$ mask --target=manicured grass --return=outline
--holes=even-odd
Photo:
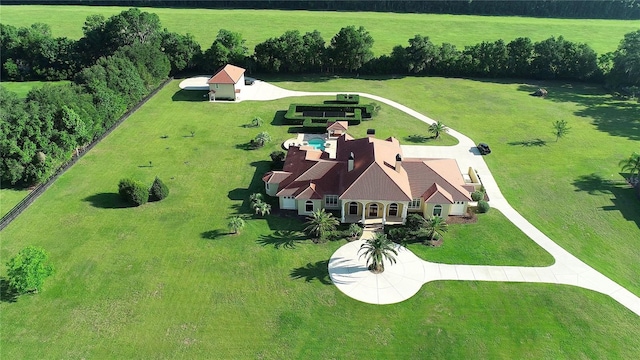
[[[408,46],[407,40],[417,34],[428,36],[436,43],[448,42],[460,47],[486,41],[504,40],[508,42],[518,37],[528,37],[535,41],[543,40],[551,36],[563,36],[571,41],[588,43],[599,54],[615,50],[623,35],[640,28],[640,21],[573,19],[551,19],[515,17],[465,16],[422,14],[407,14],[385,13],[257,10],[225,10],[147,8],[143,10],[158,14],[163,26],[172,32],[191,33],[203,48],[208,48],[214,40],[218,30],[222,28],[242,33],[250,49],[267,38],[280,36],[287,30],[297,29],[303,32],[319,30],[327,42],[343,27],[351,25],[364,26],[374,38],[374,51],[377,55],[390,53],[395,45]],[[99,13],[107,17],[120,13],[128,7],[47,6],[31,5],[27,6],[1,6],[2,22],[16,26],[27,26],[36,22],[43,22],[51,25],[54,36],[65,36],[75,39],[82,37],[82,26],[87,16]]]
[[[8,212],[23,199],[26,197],[29,192],[28,190],[6,189],[2,188],[4,189],[0,189],[0,217],[4,216]]]
[[[174,101],[200,98],[200,94],[185,96],[174,81],[82,159],[2,233],[1,258],[6,259],[28,244],[46,248],[57,271],[40,294],[10,302],[4,294],[0,306],[3,324],[1,358],[200,358],[214,356],[221,358],[361,358],[366,357],[435,358],[633,358],[640,350],[638,317],[603,294],[567,286],[470,282],[437,282],[426,284],[415,297],[397,305],[375,306],[351,300],[329,283],[326,261],[343,242],[314,244],[298,231],[303,227],[297,219],[272,216],[261,219],[248,216],[247,196],[263,188],[260,176],[269,168],[267,155],[292,135],[287,127],[268,124],[274,113],[303,98],[233,104],[211,103],[199,101]],[[172,189],[169,198],[137,208],[123,208],[116,192],[118,179],[129,176],[150,183],[157,174]],[[504,233],[487,238],[503,242],[515,234],[500,215],[489,213],[485,218]],[[244,145],[259,131],[268,131],[275,141],[261,150],[243,150]],[[372,121],[380,133],[390,132],[397,123],[416,121],[404,117],[390,121],[384,116],[393,113],[384,107],[379,118]],[[247,215],[247,226],[240,235],[227,235],[226,223],[229,216],[238,213]],[[242,127],[257,115],[267,123],[260,129]],[[532,256],[541,256],[529,246],[522,248]],[[464,230],[455,235],[464,241]]]
[[[640,296],[640,256],[635,239],[640,237],[640,203],[619,173],[618,162],[640,148],[640,103],[616,99],[598,87],[585,84],[567,84],[559,82],[479,81],[449,78],[408,78],[371,80],[318,78],[314,83],[281,80],[275,84],[289,89],[323,91],[339,87],[347,91],[375,92],[402,103],[467,135],[476,141],[489,142],[493,153],[485,158],[504,195],[518,211],[553,240],[573,254],[634,293]],[[552,133],[552,122],[561,119],[568,120],[571,132],[557,143]],[[550,92],[546,99],[528,96],[540,85]]]
[[[30,90],[35,87],[41,87],[45,84],[66,84],[70,81],[53,81],[49,82],[39,81],[27,81],[25,82],[1,82],[0,85],[4,87],[8,90],[17,93],[18,98],[25,98]]]
[[[441,263],[479,265],[530,266],[546,266],[551,265],[555,262],[553,257],[532,241],[508,220],[496,208],[487,213],[478,215],[478,222],[473,224],[450,224],[444,236],[443,244],[439,247],[430,247],[420,243],[409,244],[408,248],[421,258],[429,261]]]

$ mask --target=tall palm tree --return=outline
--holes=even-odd
[[[245,224],[245,221],[239,216],[235,216],[231,218],[230,219],[228,225],[229,229],[235,234],[237,234],[240,230],[244,228]]]
[[[442,132],[443,133],[447,133],[449,129],[440,121],[437,121],[437,122],[430,125],[429,128],[429,132],[433,134],[434,134],[435,139],[439,139]]]
[[[313,212],[311,216],[307,217],[307,226],[304,230],[309,233],[314,234],[318,238],[323,238],[327,232],[335,230],[339,223],[338,219],[334,218],[332,214],[327,212],[326,213],[324,209],[320,209]]]
[[[629,180],[633,181],[640,173],[640,154],[635,152],[631,156],[619,162],[619,166],[621,166],[621,171],[629,171]]]
[[[434,240],[443,236],[444,233],[448,231],[448,225],[445,219],[439,216],[434,216],[424,222],[424,227],[430,240]]]
[[[360,255],[360,259],[363,255],[367,257],[367,265],[372,272],[377,273],[382,273],[384,270],[384,258],[392,264],[396,263],[396,257],[398,253],[393,242],[387,238],[386,234],[376,233],[373,238],[369,239],[363,244],[361,246],[358,252]],[[359,253],[364,250],[362,254]]]
[[[263,197],[264,198],[262,193],[254,193],[250,195],[250,199],[249,197],[252,206],[257,203],[263,201]]]

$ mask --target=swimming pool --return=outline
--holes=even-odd
[[[325,149],[325,140],[321,138],[316,138],[308,140],[308,144],[318,150],[320,150],[324,151]]]

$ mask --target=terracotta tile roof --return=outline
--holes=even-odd
[[[435,182],[422,196],[422,197],[426,203],[431,203],[442,204],[446,203],[451,204],[455,203],[450,193],[445,190],[437,184]]]
[[[227,64],[220,70],[209,79],[207,83],[212,84],[216,83],[219,84],[235,84],[239,81],[246,70],[242,68],[229,64]]]
[[[398,140],[394,138],[383,140],[372,137],[357,139],[344,135],[337,139],[336,159],[328,159],[325,153],[308,146],[292,146],[288,149],[283,171],[273,171],[264,175],[263,180],[269,183],[279,183],[276,196],[292,196],[298,199],[321,199],[326,195],[338,195],[341,199],[399,201],[407,201],[420,197],[431,203],[453,203],[457,201],[471,201],[469,188],[465,183],[454,159],[402,159],[402,153]],[[353,154],[353,169],[348,171],[349,159]],[[396,170],[397,158],[400,164]]]
[[[336,121],[334,122],[332,121],[327,123],[327,130],[337,130],[346,131],[348,128],[348,122],[346,121]]]
[[[403,168],[407,171],[410,184],[411,184],[411,193],[416,197],[426,194],[429,189],[435,184],[445,191],[450,194],[452,201],[471,201],[470,192],[466,186],[455,159],[422,159],[408,158],[403,160]]]

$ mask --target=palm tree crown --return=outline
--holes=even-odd
[[[439,140],[441,133],[445,133],[448,132],[448,128],[440,121],[437,121],[437,122],[430,125],[429,128],[429,132],[433,134],[434,134],[435,138]]]
[[[433,240],[437,238],[442,237],[445,232],[448,231],[448,225],[445,219],[439,216],[434,216],[424,222],[424,227],[430,240]]]
[[[621,170],[629,172],[630,179],[634,179],[636,177],[640,174],[640,154],[634,152],[631,156],[619,162],[619,166],[621,166]]]
[[[245,221],[239,216],[233,216],[229,221],[228,226],[231,231],[235,234],[239,232],[245,225]]]
[[[364,250],[360,257],[365,256],[367,257],[367,265],[372,272],[376,273],[380,273],[384,271],[384,259],[388,260],[391,264],[397,263],[395,256],[399,255],[395,248],[395,244],[387,238],[386,234],[376,233],[373,238],[367,240],[360,248],[358,252],[359,253]]]
[[[313,212],[307,219],[306,225],[308,225],[304,230],[310,233],[315,234],[316,237],[321,238],[329,231],[335,230],[335,228],[339,225],[339,221],[330,213],[325,212],[324,209],[320,209]]]

